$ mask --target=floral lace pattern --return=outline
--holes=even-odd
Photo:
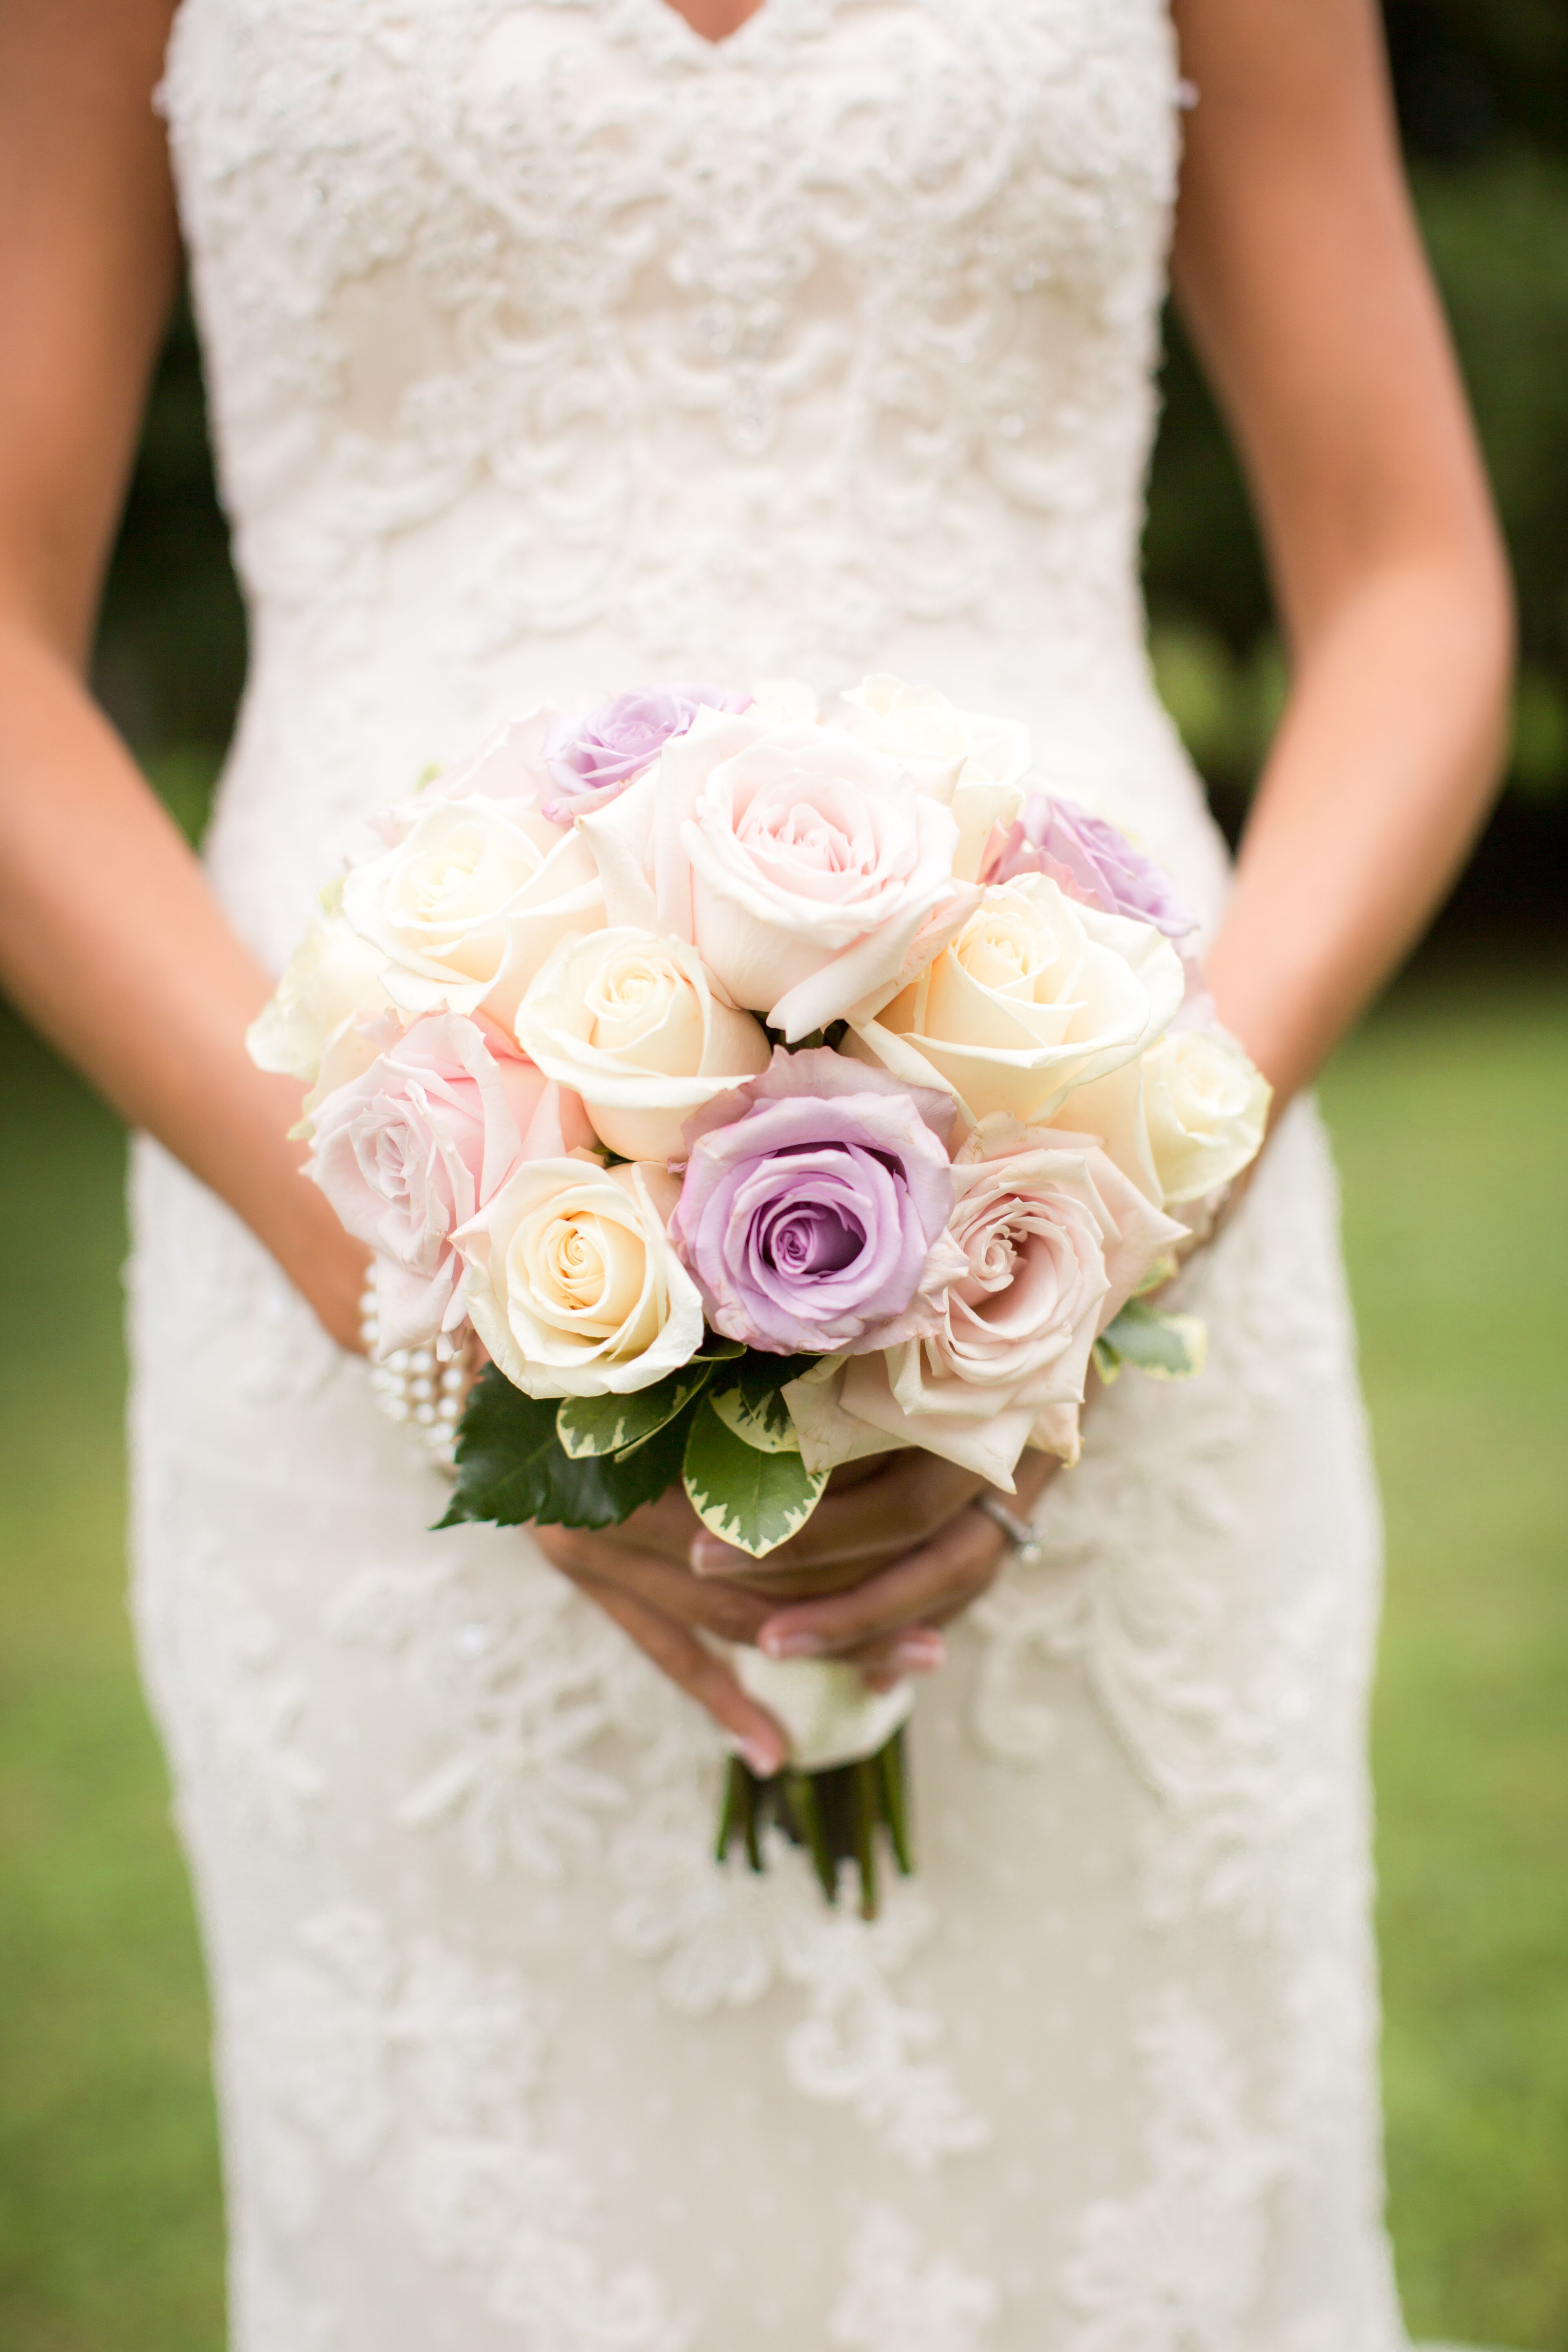
[[[829,2322],[829,2342],[862,2352],[984,2352],[998,2306],[998,2295],[993,2283],[965,2272],[946,2255],[926,2256],[917,2231],[893,2210],[879,2205],[867,2214],[849,2248],[847,2285]]]
[[[399,1954],[375,1914],[342,1904],[306,1919],[292,1954],[271,1962],[239,1996],[234,2038],[242,2074],[234,2094],[242,2153],[268,2221],[285,2239],[307,2230],[341,2175],[369,2177],[375,2206],[401,2218],[432,2262],[455,2273],[523,2343],[542,2352],[677,2352],[688,2340],[654,2278],[632,2267],[602,2280],[583,2243],[592,2200],[568,2162],[540,2141],[533,2115],[549,2042],[543,2020],[516,1976],[486,1977],[432,1940]]]
[[[1131,2200],[1091,2206],[1081,2219],[1078,2244],[1064,2273],[1068,2297],[1080,2319],[1068,2338],[1071,2352],[1243,2352],[1265,2252],[1265,2201],[1280,2161],[1278,2150],[1247,2126],[1237,2069],[1219,2036],[1181,1994],[1173,1990],[1143,2040],[1149,2110],[1146,2183]]]
[[[1321,1143],[1298,1113],[1225,1244],[1189,1282],[1212,1334],[1208,1371],[1180,1391],[1122,1381],[1041,1514],[1045,1565],[1006,1576],[954,1635],[914,1721],[918,1874],[873,1926],[826,1913],[793,1852],[761,1879],[709,1859],[719,1738],[516,1530],[429,1534],[439,1490],[252,1238],[152,1146],[136,1171],[137,1622],[195,1867],[221,2023],[239,2352],[726,2352],[835,2344],[870,2352],[1392,2352],[1399,2338],[1381,2233],[1362,1717],[1376,1593],[1376,1531]],[[274,966],[363,815],[522,701],[589,696],[653,675],[940,677],[961,702],[1026,719],[1045,773],[1137,831],[1211,921],[1224,898],[1223,856],[1147,674],[1136,573],[1159,302],[1178,147],[1174,39],[1163,0],[773,0],[715,48],[661,0],[181,0],[163,88],[251,633],[252,674],[207,855],[231,919]]]

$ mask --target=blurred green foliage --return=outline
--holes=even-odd
[[[1390,0],[1384,9],[1401,123],[1420,221],[1456,339],[1511,553],[1520,599],[1522,656],[1510,782],[1515,791],[1537,797],[1568,794],[1568,7],[1560,0]],[[1164,378],[1165,409],[1152,484],[1146,551],[1155,676],[1194,757],[1207,777],[1234,791],[1251,782],[1279,710],[1285,681],[1261,559],[1238,468],[1178,325],[1172,321]]]
[[[1390,0],[1385,11],[1400,116],[1421,220],[1454,329],[1516,568],[1523,646],[1510,782],[1523,795],[1568,798],[1568,0]],[[189,313],[182,310],[168,339],[106,598],[97,672],[100,693],[138,751],[173,782],[186,822],[197,822],[231,722],[244,671],[244,621],[208,469],[198,356]],[[1169,323],[1163,425],[1152,471],[1145,553],[1156,677],[1194,757],[1208,779],[1233,795],[1251,783],[1283,697],[1284,675],[1262,562],[1235,457],[1175,320]]]

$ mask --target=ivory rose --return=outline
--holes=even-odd
[[[1156,929],[1073,901],[1049,878],[1029,875],[985,890],[979,906],[920,975],[872,1019],[852,1016],[859,1048],[907,1082],[948,1086],[972,1121],[1002,1110],[1029,1124],[1048,1120],[1076,1087],[1134,1060],[1164,1031],[1182,1001],[1185,977],[1177,953]]]
[[[963,710],[934,688],[910,686],[892,675],[876,674],[845,695],[847,730],[869,746],[898,760],[923,790],[952,809],[960,832],[953,869],[961,879],[974,880],[993,830],[1008,826],[1021,811],[1031,759],[1028,731],[1024,723]]]
[[[696,1109],[767,1066],[772,1048],[755,1019],[717,1002],[696,950],[683,941],[629,927],[618,927],[563,940],[531,985],[518,1011],[516,1029],[523,1048],[549,1076],[581,1093],[597,1136],[610,1150],[629,1159],[660,1160],[684,1157],[683,1127]]]
[[[263,1070],[294,1076],[312,1087],[320,1073],[322,1056],[330,1042],[355,1015],[383,1011],[391,1002],[379,979],[385,958],[372,945],[363,940],[337,908],[338,887],[325,897],[323,911],[313,918],[268,1003],[246,1033],[250,1059]]]
[[[479,799],[496,807],[531,837],[545,854],[563,837],[566,827],[545,815],[543,803],[552,796],[553,782],[545,756],[545,746],[561,715],[553,705],[542,702],[498,725],[469,757],[435,776],[418,795],[397,805],[389,841],[403,839],[422,811],[439,801],[464,802]]]
[[[460,1293],[463,1267],[452,1237],[494,1194],[522,1156],[563,1152],[589,1139],[581,1108],[530,1064],[510,1054],[493,1054],[480,1025],[460,1015],[428,1016],[404,1031],[393,1013],[368,1028],[366,1043],[379,1048],[367,1069],[324,1097],[314,1108],[312,1154],[308,1168],[348,1231],[374,1249],[381,1346],[386,1349],[419,1344],[462,1324],[465,1311]]]
[[[381,983],[405,1013],[472,1013],[480,1008],[509,1024],[525,988],[561,938],[603,922],[603,898],[594,861],[578,836],[566,834],[546,849],[498,803],[476,794],[453,800],[440,795],[421,805],[404,840],[349,871],[343,882],[342,912],[355,931],[384,957]]]
[[[647,1387],[689,1360],[702,1342],[703,1320],[700,1295],[669,1244],[666,1227],[679,1193],[679,1181],[658,1167],[640,1162],[605,1169],[591,1159],[564,1156],[524,1162],[457,1238],[468,1262],[463,1296],[479,1337],[506,1378],[529,1396],[543,1398],[630,1392]]]
[[[768,724],[753,717],[701,710],[688,733],[667,745],[655,770],[606,807],[579,820],[603,877],[610,921],[670,931],[695,945],[710,972],[735,1005],[759,1012],[792,1043],[894,986],[927,919],[959,895],[952,875],[958,830],[951,813],[921,791],[900,767],[836,728]]]
[[[1174,1205],[1197,1199],[1237,1176],[1261,1149],[1272,1091],[1237,1041],[1221,1029],[1176,1029],[1146,1053],[1142,1061],[1143,1106],[1150,1152],[1164,1202]]]
[[[841,1400],[846,1410],[877,1428],[902,1429],[914,1443],[1010,1487],[1017,1456],[1029,1440],[1077,1458],[1079,1412],[1094,1339],[1185,1231],[1145,1200],[1091,1137],[1026,1130],[1009,1118],[993,1116],[970,1135],[954,1163],[955,1204],[948,1234],[964,1255],[967,1271],[946,1292],[944,1318],[934,1332],[875,1360],[853,1360],[846,1370]]]

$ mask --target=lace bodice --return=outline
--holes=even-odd
[[[460,749],[510,699],[599,690],[652,674],[805,675],[829,688],[876,666],[936,677],[956,697],[1032,718],[1045,764],[1110,796],[1158,835],[1181,813],[1188,866],[1201,863],[1192,795],[1148,688],[1136,576],[1155,326],[1176,149],[1173,47],[1160,0],[773,0],[716,47],[658,0],[184,0],[164,85],[212,383],[221,470],[254,625],[253,690],[217,853],[220,875],[275,958],[321,864],[321,830]],[[292,903],[263,907],[265,875]]]

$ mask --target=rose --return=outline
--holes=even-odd
[[[542,702],[495,728],[470,756],[434,777],[416,798],[400,804],[394,817],[399,821],[388,839],[402,839],[419,814],[437,801],[465,802],[479,798],[500,809],[547,854],[562,837],[566,827],[546,815],[543,804],[556,790],[545,756],[546,743],[561,715],[553,705]]]
[[[696,1279],[711,1325],[725,1335],[776,1354],[881,1347],[931,1324],[935,1295],[961,1263],[942,1242],[952,1200],[952,1180],[942,1139],[952,1109],[944,1096],[910,1089],[822,1048],[789,1055],[780,1048],[766,1073],[700,1112],[688,1127],[691,1153],[670,1234]]]
[[[500,805],[477,794],[454,800],[439,796],[420,806],[404,840],[350,870],[343,882],[342,912],[358,935],[383,951],[382,983],[396,1005],[409,1013],[485,1011],[509,1024],[525,988],[561,938],[603,921],[602,894],[593,858],[574,834],[562,836],[546,850]]]
[[[1136,1059],[1167,1026],[1184,996],[1184,972],[1175,951],[1157,929],[1071,901],[1055,882],[1037,875],[985,889],[980,904],[923,971],[872,1020],[853,1016],[859,1047],[903,1080],[949,1087],[972,1121],[1003,1110],[1028,1123],[1045,1123],[1076,1087]]]
[[[1186,1230],[1150,1203],[1090,1137],[1024,1129],[1009,1118],[993,1116],[970,1134],[953,1163],[955,1202],[948,1235],[963,1254],[965,1270],[945,1293],[942,1318],[933,1330],[877,1358],[854,1357],[845,1369],[838,1402],[847,1413],[1010,1487],[1017,1456],[1028,1440],[1077,1459],[1078,1415],[1094,1339]]]
[[[869,1689],[858,1667],[830,1659],[776,1659],[748,1644],[730,1651],[730,1663],[743,1688],[773,1716],[788,1736],[790,1763],[796,1771],[819,1771],[876,1755],[912,1712],[916,1685],[907,1678],[883,1693]]]
[[[385,1349],[417,1345],[459,1325],[465,1315],[458,1289],[463,1268],[451,1236],[497,1190],[521,1155],[565,1151],[589,1134],[580,1106],[514,1054],[493,1054],[479,1024],[458,1015],[428,1016],[404,1032],[393,1013],[368,1028],[367,1041],[380,1048],[367,1069],[323,1097],[313,1109],[313,1150],[308,1168],[348,1231],[374,1250],[380,1344]]]
[[[891,675],[872,675],[843,698],[847,709],[846,730],[869,746],[897,759],[920,786],[952,810],[961,835],[953,869],[962,879],[974,879],[994,828],[1007,826],[1019,812],[1030,763],[1029,732],[1022,723],[959,709],[934,688],[910,687]]]
[[[562,1156],[521,1163],[488,1205],[456,1236],[468,1262],[463,1292],[472,1321],[491,1358],[512,1384],[532,1397],[592,1396],[643,1390],[689,1361],[702,1343],[701,1299],[670,1244],[665,1226],[680,1190],[677,1180],[658,1167],[640,1162],[605,1169],[591,1159]]]
[[[1069,896],[1106,911],[1148,923],[1172,940],[1184,939],[1196,929],[1196,919],[1179,904],[1163,872],[1117,827],[1096,817],[1066,797],[1040,793],[1031,796],[1018,818],[992,837],[980,872],[987,883],[1005,883],[1028,873],[1040,873],[1056,881]]]
[[[1142,1059],[1143,1105],[1150,1152],[1165,1204],[1191,1202],[1231,1181],[1254,1159],[1262,1144],[1272,1091],[1237,1041],[1221,1029],[1176,1029],[1146,1053]]]
[[[696,950],[683,942],[627,926],[563,940],[530,986],[517,1013],[517,1034],[525,1050],[550,1076],[581,1093],[599,1138],[611,1150],[630,1159],[664,1160],[684,1156],[683,1125],[694,1110],[766,1066],[771,1050],[762,1027],[750,1016],[716,1002]]]
[[[767,726],[752,717],[700,711],[688,733],[667,745],[657,768],[605,809],[579,820],[601,868],[610,920],[667,930],[695,944],[704,964],[734,1003],[763,1013],[793,1042],[828,1024],[862,1000],[890,993],[927,919],[962,897],[951,876],[958,832],[952,817],[897,767],[836,728]]]
[[[313,918],[268,1003],[246,1033],[250,1059],[264,1070],[290,1076],[314,1087],[329,1043],[356,1014],[379,1013],[390,1001],[379,980],[384,957],[362,939],[337,908],[338,890],[334,888],[324,900],[324,912]]]
[[[700,708],[740,712],[751,699],[703,683],[660,685],[623,692],[584,715],[556,715],[544,741],[544,758],[554,790],[544,814],[563,825],[579,814],[602,805],[652,764],[666,742],[688,731]]]

